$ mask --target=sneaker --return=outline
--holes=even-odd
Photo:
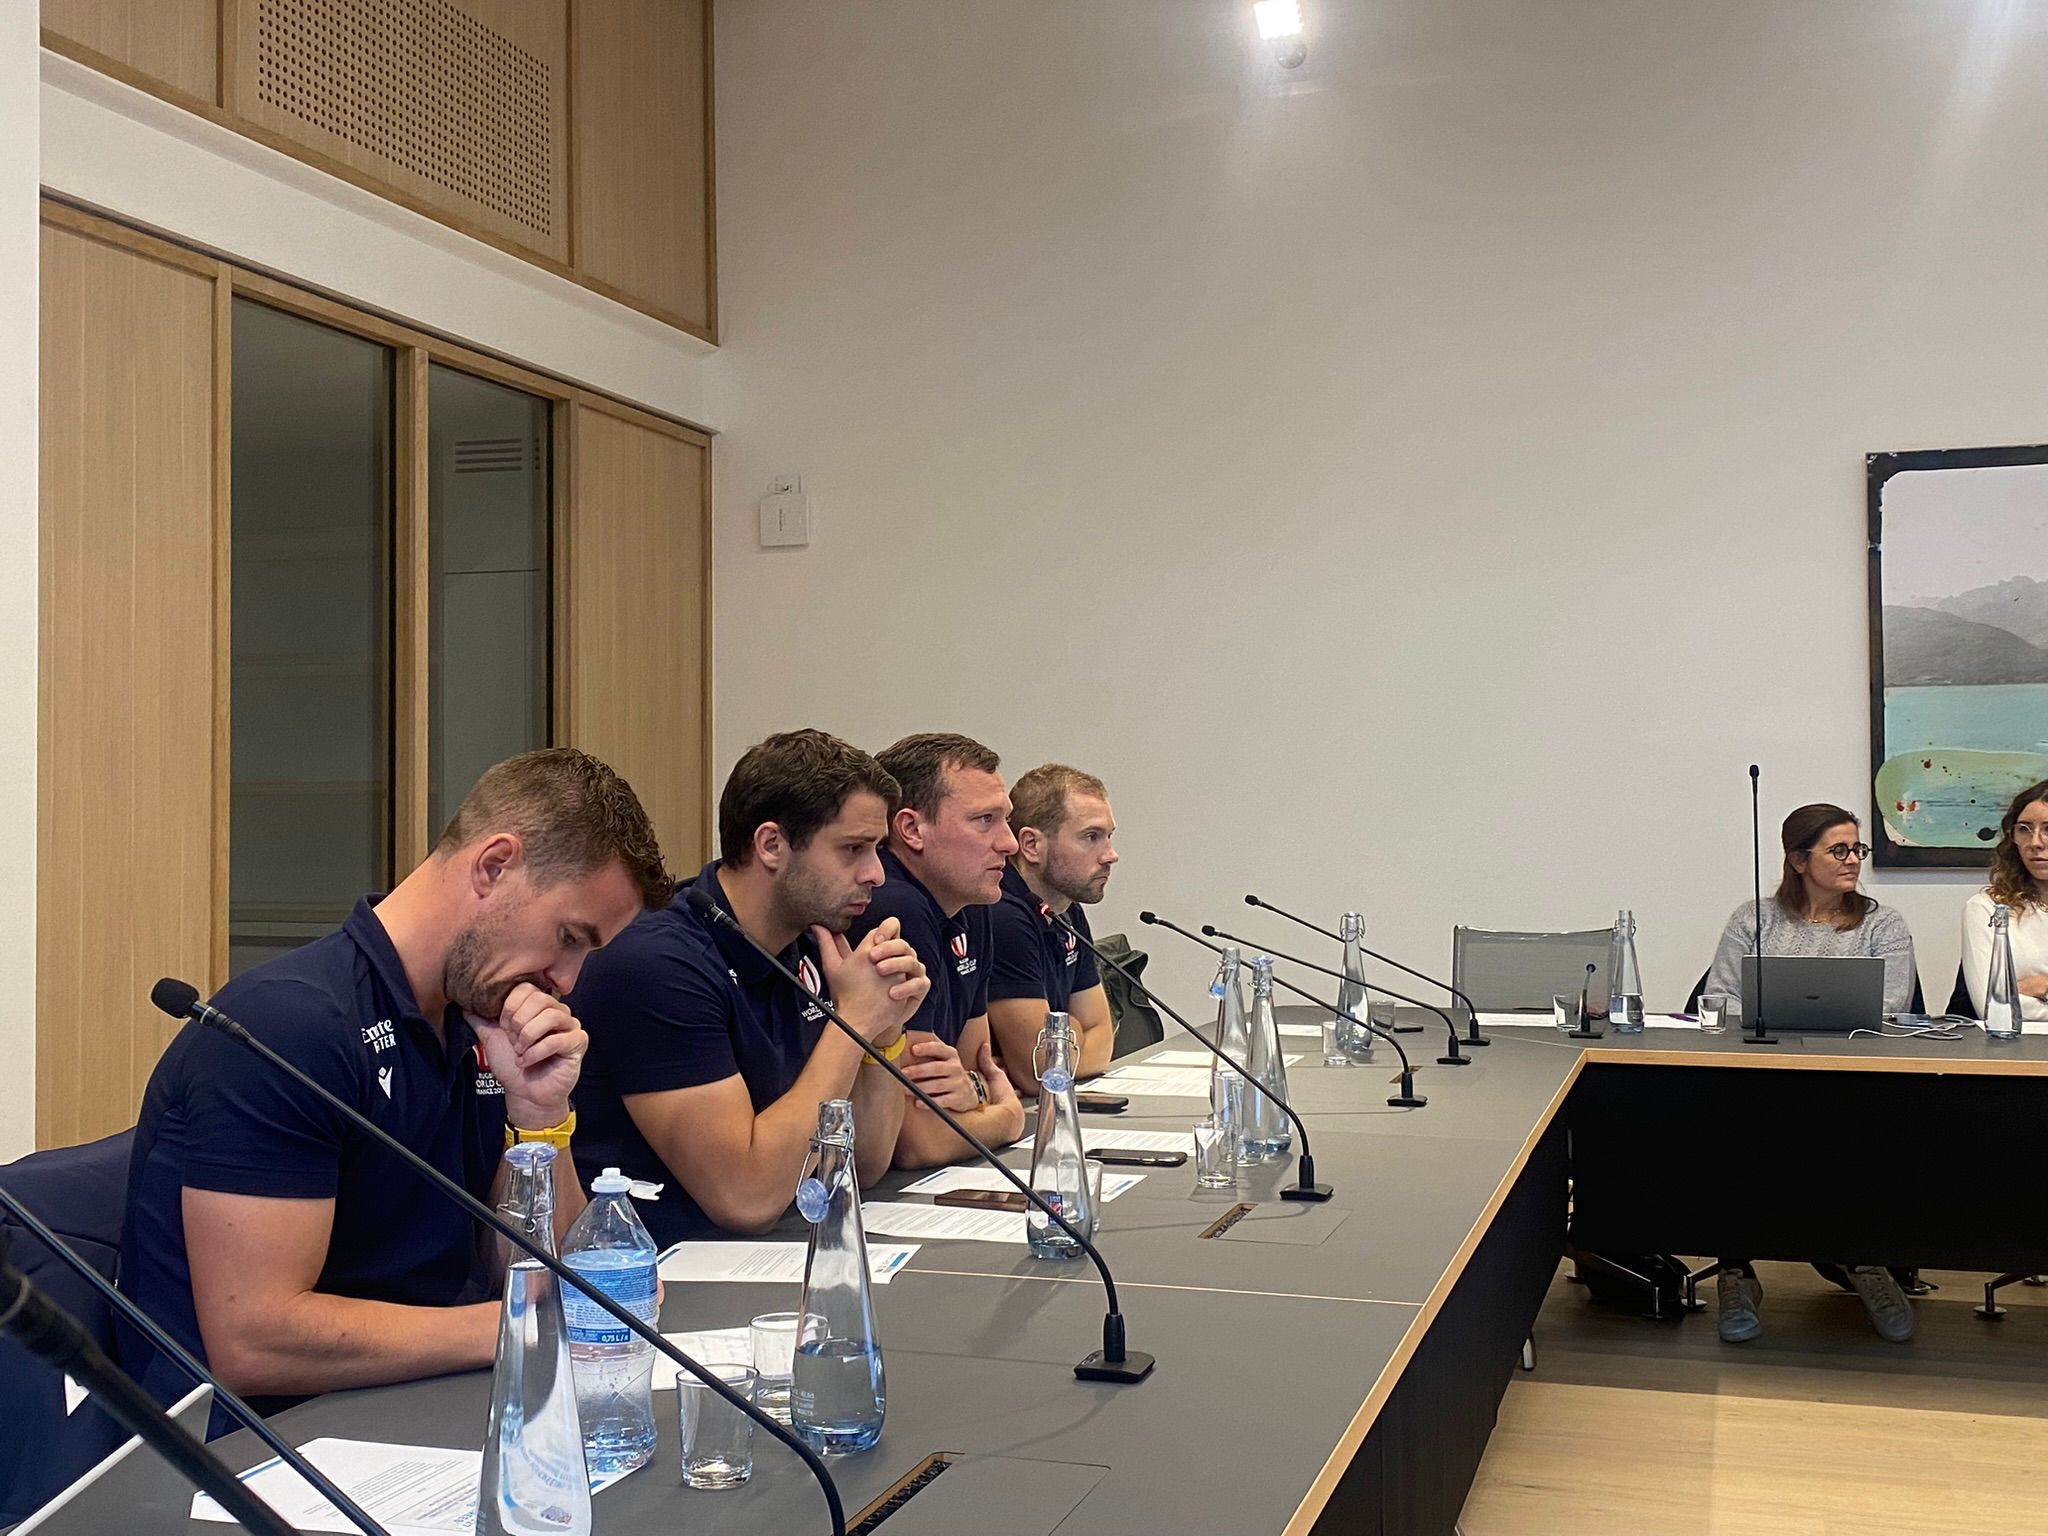
[[[1738,1268],[1723,1268],[1717,1275],[1719,1337],[1723,1342],[1738,1343],[1755,1339],[1762,1332],[1758,1309],[1762,1294],[1761,1282],[1754,1276]]]
[[[1849,1277],[1869,1316],[1873,1327],[1880,1336],[1889,1342],[1902,1343],[1912,1338],[1914,1323],[1912,1306],[1897,1282],[1888,1271],[1880,1267],[1850,1267]]]

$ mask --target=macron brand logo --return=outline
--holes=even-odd
[[[379,1085],[387,1099],[391,1098],[392,1092],[393,1068],[386,1066],[378,1069],[376,1074]]]

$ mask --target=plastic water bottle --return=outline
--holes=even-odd
[[[1608,1020],[1618,1034],[1632,1034],[1644,1032],[1645,1022],[1641,980],[1634,939],[1635,923],[1630,911],[1624,908],[1618,914],[1610,943],[1608,972],[1610,983]]]
[[[572,1287],[565,1287],[564,1304],[586,1460],[592,1473],[604,1474],[635,1469],[651,1458],[656,1440],[651,1391],[653,1347]],[[591,1184],[592,1198],[564,1239],[564,1263],[650,1325],[656,1322],[657,1249],[630,1200],[631,1181],[609,1167]]]
[[[810,1156],[795,1193],[799,1214],[811,1225],[791,1390],[791,1426],[813,1450],[823,1454],[847,1454],[871,1450],[882,1432],[887,1405],[884,1366],[874,1322],[869,1267],[855,1170],[853,1109],[849,1099],[823,1100]]]
[[[488,1426],[484,1441],[474,1530],[477,1536],[588,1536],[592,1529],[592,1505],[571,1374],[563,1302],[556,1276],[538,1262],[514,1250],[507,1272]],[[507,1149],[508,1186],[500,1211],[527,1236],[552,1253],[554,1147],[528,1143]]]
[[[1256,1140],[1260,1161],[1284,1158],[1292,1148],[1292,1126],[1281,1106],[1288,1101],[1288,1082],[1284,1056],[1280,1047],[1273,997],[1273,962],[1269,956],[1257,955],[1250,962],[1253,978],[1253,1010],[1248,1030],[1249,1052],[1245,1062],[1251,1069],[1256,1089],[1245,1136],[1246,1145]]]
[[[2022,1015],[2009,932],[2010,912],[2004,904],[1994,905],[1989,921],[1992,934],[1992,945],[1986,981],[1983,1026],[1988,1037],[2001,1040],[2019,1038],[2022,1033]]]
[[[1082,1130],[1075,1089],[1076,1042],[1068,1014],[1050,1011],[1034,1049],[1033,1068],[1040,1081],[1030,1178],[1031,1187],[1073,1227],[1092,1239],[1097,1227],[1097,1215],[1090,1193]],[[1035,1206],[1026,1208],[1026,1241],[1033,1257],[1041,1259],[1081,1258],[1084,1250]]]

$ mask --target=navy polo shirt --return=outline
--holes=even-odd
[[[204,1358],[192,1295],[182,1216],[182,1188],[335,1202],[330,1244],[315,1288],[324,1293],[402,1304],[439,1306],[486,1299],[497,1285],[470,1218],[405,1164],[250,1049],[196,1022],[188,1022],[160,1059],[146,1089],[133,1149],[122,1245],[122,1290],[195,1355]],[[486,1198],[503,1155],[504,1092],[482,1064],[470,1026],[455,1007],[447,1009],[439,1038],[420,1013],[388,934],[364,897],[338,931],[253,969],[222,988],[213,1001],[268,1045],[477,1197]],[[166,1404],[189,1386],[181,1371],[136,1335],[122,1336],[124,1363]]]
[[[1002,899],[992,910],[993,956],[987,996],[992,1000],[1043,998],[1049,1011],[1068,1012],[1071,996],[1101,984],[1094,955],[1057,924],[1040,915],[1040,904],[1013,863],[1002,874]],[[1092,932],[1082,906],[1075,902],[1061,915],[1092,942]]]
[[[905,1028],[930,1034],[949,1045],[957,1047],[967,1022],[987,1011],[991,907],[971,904],[949,919],[929,891],[885,844],[878,852],[887,877],[847,936],[856,943],[888,916],[898,918],[902,938],[910,944],[931,978],[931,988]]]
[[[591,1038],[576,1093],[579,1124],[572,1150],[586,1183],[609,1165],[633,1178],[667,1185],[658,1200],[638,1202],[636,1210],[661,1246],[719,1231],[643,1136],[623,1103],[626,1095],[680,1090],[741,1076],[756,1115],[790,1091],[826,1026],[824,1012],[783,978],[739,935],[690,910],[681,888],[669,906],[645,914],[585,962],[569,1005]],[[806,933],[779,957],[828,999],[814,941]],[[732,912],[712,861],[692,882],[726,912]]]

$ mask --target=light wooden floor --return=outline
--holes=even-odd
[[[1466,1536],[2032,1536],[2048,1530],[2048,1291],[2013,1285],[2000,1295],[2012,1315],[1993,1326],[1971,1314],[1986,1275],[1929,1273],[1942,1289],[1916,1302],[1916,1338],[1905,1346],[1885,1344],[1871,1331],[1858,1300],[1797,1265],[1762,1265],[1764,1336],[1743,1346],[1721,1345],[1711,1309],[1674,1324],[1655,1324],[1591,1306],[1581,1288],[1557,1281],[1538,1322],[1538,1368],[1513,1382],[1460,1523]]]

